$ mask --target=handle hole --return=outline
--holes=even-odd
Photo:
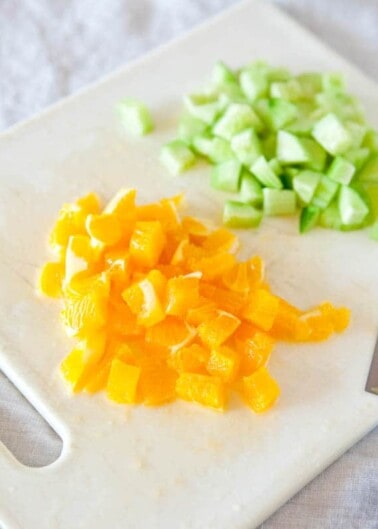
[[[29,467],[44,467],[49,465],[58,459],[62,451],[63,445],[62,440],[56,432],[22,394],[18,390],[4,374],[0,370],[0,440],[20,463]]]

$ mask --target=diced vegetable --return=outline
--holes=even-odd
[[[258,98],[266,95],[269,86],[267,78],[264,72],[254,69],[250,69],[246,69],[241,71],[239,79],[241,87],[244,93],[249,101],[254,101]]]
[[[262,207],[263,212],[272,211],[278,215],[281,208],[284,213],[293,212],[293,193],[278,195],[281,207],[270,209],[270,200],[277,195],[262,190],[266,188],[294,192],[299,211],[304,209],[299,221],[299,231],[304,233],[314,226],[331,227],[345,231],[372,224],[378,215],[371,207],[365,191],[357,186],[378,183],[378,134],[366,121],[361,104],[356,97],[348,93],[344,79],[338,72],[308,72],[292,75],[288,70],[274,67],[260,60],[236,70],[220,61],[214,65],[210,81],[201,92],[183,97],[186,113],[179,123],[178,135],[189,151],[168,156],[167,166],[176,174],[193,163],[192,156],[204,156],[208,162],[217,166],[211,177],[211,187],[228,192],[238,193],[233,202],[242,202],[254,207],[262,206],[263,193],[268,197],[268,206]],[[360,224],[346,224],[334,212],[340,186],[350,186],[368,206],[370,212]],[[240,174],[249,175],[239,179],[231,177],[231,167],[240,167]],[[259,211],[250,225],[258,226]],[[225,223],[232,223],[224,214]]]
[[[184,101],[186,108],[191,115],[195,117],[209,125],[213,124],[218,115],[221,113],[224,107],[224,102],[211,95],[194,94],[194,95],[185,96]]]
[[[220,163],[234,158],[234,154],[231,148],[230,143],[222,138],[205,136],[199,136],[194,139],[192,143],[194,148],[196,152],[208,158],[209,161],[213,163]]]
[[[317,187],[314,194],[311,204],[312,205],[321,209],[325,209],[331,202],[335,196],[337,192],[339,187],[338,183],[330,179],[326,176],[322,175],[320,179]]]
[[[283,99],[261,99],[256,104],[256,110],[265,123],[269,126],[269,128],[276,131],[282,128],[286,125],[294,120],[298,115],[297,107],[292,103]]]
[[[339,183],[344,185],[348,185],[352,180],[356,169],[354,165],[346,159],[338,155],[333,161],[329,168],[327,172],[327,176],[332,180]]]
[[[225,202],[223,216],[223,221],[226,226],[233,228],[249,228],[258,226],[262,219],[262,211],[250,204],[229,200]]]
[[[239,190],[241,172],[242,166],[238,161],[234,160],[229,160],[218,165],[213,168],[211,175],[211,184],[215,189],[219,189],[224,191],[235,192]]]
[[[236,134],[247,128],[254,128],[257,132],[263,128],[263,124],[253,109],[248,104],[238,103],[231,103],[220,118],[215,124],[213,128],[214,134],[223,138],[229,140]]]
[[[276,188],[277,189],[282,189],[283,185],[280,179],[271,167],[266,160],[264,156],[260,156],[254,163],[251,168],[251,171],[262,184],[268,187]]]
[[[267,188],[263,188],[263,198],[264,210],[265,214],[270,216],[283,215],[291,215],[295,213],[296,209],[296,196],[294,191],[290,190],[282,190]]]
[[[303,208],[301,212],[300,219],[300,226],[299,230],[302,234],[309,231],[317,225],[319,219],[320,213],[320,209],[314,206],[308,206]]]
[[[340,215],[343,224],[347,226],[360,225],[365,219],[369,212],[369,208],[357,191],[352,188],[346,186],[342,186],[340,191],[338,203]]]
[[[121,121],[126,130],[131,134],[137,136],[142,136],[152,131],[154,127],[150,112],[144,103],[132,98],[124,98],[117,104],[117,110]]]
[[[249,203],[254,206],[260,206],[263,201],[263,197],[262,186],[254,176],[244,169],[242,172],[241,177],[240,190],[239,197],[240,201]]]
[[[352,146],[352,138],[350,133],[339,118],[334,113],[329,113],[315,124],[312,134],[315,139],[326,151],[335,156],[342,154]]]
[[[183,141],[179,140],[173,140],[165,145],[162,149],[160,158],[162,162],[173,175],[179,174],[186,170],[193,165],[195,161],[195,157],[193,153],[189,148]]]
[[[257,134],[254,129],[247,129],[233,136],[231,142],[231,148],[234,154],[239,161],[245,165],[248,166],[252,165],[255,161],[261,154],[261,143],[259,139]]]
[[[180,120],[178,128],[178,138],[186,142],[192,143],[194,138],[201,135],[205,133],[208,127],[206,123],[195,117],[189,114],[185,114]]]
[[[315,191],[320,181],[322,174],[316,172],[308,170],[304,170],[295,175],[293,179],[293,188],[297,194],[299,198],[303,204],[309,204],[311,201],[315,193]]]

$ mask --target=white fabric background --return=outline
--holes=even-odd
[[[46,106],[162,43],[180,34],[232,4],[234,0],[0,0],[0,130],[39,111]],[[376,429],[262,525],[260,529],[378,529],[378,429]],[[279,5],[372,77],[378,80],[378,0],[275,0]],[[37,466],[47,464],[56,458],[60,451],[60,443],[55,435],[0,373],[0,439],[26,464]]]

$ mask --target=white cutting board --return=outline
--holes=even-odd
[[[187,36],[2,136],[0,147],[0,366],[64,439],[63,454],[53,465],[40,469],[24,468],[0,445],[0,521],[9,529],[252,529],[378,423],[378,397],[363,392],[378,323],[378,247],[363,233],[345,234],[316,230],[301,238],[297,233],[297,220],[266,221],[258,232],[243,232],[244,253],[259,253],[266,259],[268,276],[278,293],[305,308],[327,299],[352,307],[353,321],[349,331],[321,345],[278,345],[270,366],[282,389],[282,398],[272,411],[259,417],[235,401],[224,415],[181,402],[156,409],[112,405],[102,395],[70,397],[57,373],[57,366],[71,345],[58,322],[58,304],[36,296],[34,287],[38,269],[47,257],[46,235],[61,204],[93,189],[107,198],[121,186],[137,186],[143,202],[186,190],[190,213],[219,220],[223,196],[208,189],[209,170],[205,166],[174,179],[157,163],[161,143],[172,136],[182,94],[199,86],[215,60],[221,58],[235,67],[258,58],[300,70],[341,70],[369,110],[369,118],[378,125],[378,87],[266,2],[249,0]],[[158,132],[142,140],[129,139],[119,132],[112,107],[124,95],[139,96],[153,109]]]

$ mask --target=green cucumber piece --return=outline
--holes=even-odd
[[[357,178],[359,182],[365,182],[378,183],[378,155],[375,155],[366,163],[362,169],[358,174]]]
[[[270,129],[274,130],[278,130],[284,127],[298,117],[298,110],[295,104],[292,103],[283,99],[273,98],[275,99],[262,99],[257,101],[255,107],[258,114]]]
[[[326,153],[316,142],[308,138],[300,138],[288,132],[282,130],[278,132],[277,139],[277,157],[280,163],[285,164],[305,164],[310,168],[316,170],[321,170],[324,168],[326,161]]]
[[[177,175],[183,172],[189,168],[193,165],[196,159],[195,155],[190,149],[184,141],[180,140],[173,140],[162,147],[160,156],[160,160],[173,175]]]
[[[348,186],[341,186],[341,188],[338,199],[338,206],[340,215],[343,225],[348,226],[356,226],[361,225],[369,214],[369,207],[358,192],[354,189]]]
[[[364,184],[363,186],[363,190],[366,197],[367,201],[369,204],[369,208],[373,217],[373,219],[378,218],[378,184]]]
[[[351,136],[352,146],[354,148],[358,148],[360,147],[367,132],[367,127],[364,125],[354,122],[351,121],[346,124],[348,130]]]
[[[192,143],[194,148],[196,152],[206,157],[213,163],[220,163],[234,158],[234,154],[229,143],[222,138],[213,137],[204,135],[194,138]]]
[[[206,123],[193,116],[189,114],[184,114],[181,118],[178,127],[178,138],[188,143],[192,143],[194,138],[198,136],[203,135],[206,131],[208,127]]]
[[[223,110],[226,103],[213,94],[193,94],[184,97],[184,103],[186,108],[191,115],[201,120],[207,124],[212,125],[216,119]]]
[[[303,208],[299,219],[299,233],[306,233],[314,228],[318,224],[319,220],[320,213],[320,209],[313,206],[308,206]]]
[[[297,119],[285,127],[285,130],[294,134],[301,136],[309,136],[313,128],[315,122],[314,118],[303,116]]]
[[[277,144],[277,137],[275,133],[272,133],[267,136],[266,137],[261,139],[262,152],[264,156],[268,159],[272,159],[276,156]]]
[[[344,154],[344,158],[345,158],[355,166],[356,170],[360,170],[365,164],[369,158],[370,154],[370,150],[366,147],[359,147],[361,148],[351,149],[346,153]]]
[[[338,93],[345,93],[346,86],[345,85],[345,81],[342,75],[338,73],[324,73],[321,78],[323,91],[327,92]]]
[[[340,156],[336,156],[333,160],[326,174],[332,180],[341,184],[346,185],[350,184],[352,180],[356,170],[355,166],[349,161],[347,159]]]
[[[337,201],[333,200],[320,214],[319,221],[320,226],[327,229],[342,230],[343,226],[338,206]]]
[[[351,147],[353,143],[350,131],[347,128],[335,114],[329,113],[317,122],[313,128],[312,135],[314,138],[326,151],[335,156],[343,153]]]
[[[250,169],[252,173],[263,185],[271,188],[282,189],[283,185],[280,179],[273,170],[268,163],[264,156],[260,156],[253,164]]]
[[[280,178],[283,184],[284,189],[293,189],[293,182],[294,178],[301,170],[295,167],[291,167],[287,166],[284,168],[284,172],[280,175]]]
[[[372,240],[378,241],[378,219],[377,222],[376,220],[371,228],[369,235]]]
[[[303,170],[294,176],[293,181],[293,187],[302,204],[309,204],[311,201],[315,193],[315,191],[320,181],[322,175],[323,174],[308,170]]]
[[[263,200],[263,196],[262,187],[258,180],[250,173],[243,168],[241,176],[239,199],[242,202],[248,203],[254,206],[261,206]]]
[[[116,108],[123,126],[129,133],[135,136],[142,136],[147,134],[153,130],[154,126],[152,118],[149,110],[143,102],[133,98],[123,98],[118,104]]]
[[[314,228],[318,223],[320,215],[320,209],[316,207],[312,206],[308,206],[303,208],[300,215],[299,228],[300,233],[302,234],[307,232]]]
[[[240,87],[237,83],[228,82],[221,85],[217,87],[217,91],[219,95],[219,100],[225,109],[229,104],[234,103],[246,103],[247,100],[243,92]]]
[[[322,79],[320,74],[316,73],[309,72],[298,75],[295,79],[300,83],[303,96],[304,99],[313,99],[316,94],[322,90]]]
[[[266,74],[263,71],[254,69],[247,69],[242,70],[239,77],[240,86],[247,99],[252,102],[261,97],[267,95],[269,85]]]
[[[256,227],[261,223],[263,212],[250,204],[231,200],[225,202],[223,213],[223,223],[230,228],[249,228]]]
[[[261,143],[257,134],[254,129],[246,129],[239,133],[234,135],[231,140],[231,148],[238,160],[245,165],[250,166],[260,156],[262,152]]]
[[[301,83],[296,79],[294,78],[289,80],[276,82],[271,83],[270,88],[270,98],[277,98],[295,102],[303,98],[303,93]]]
[[[281,165],[277,159],[275,158],[273,158],[269,160],[268,164],[277,176],[279,176],[283,173],[283,169]]]
[[[263,125],[260,119],[254,111],[248,104],[238,103],[231,103],[226,109],[224,113],[215,124],[213,128],[213,132],[214,134],[223,138],[229,140],[236,134],[248,128],[253,128],[258,132],[262,130]]]
[[[214,66],[212,72],[211,76],[211,80],[212,84],[218,87],[228,83],[232,83],[237,84],[237,78],[233,71],[222,61],[217,61]]]
[[[311,205],[317,207],[321,209],[325,209],[331,202],[335,196],[339,188],[339,184],[335,181],[331,180],[326,176],[322,175],[318,184],[311,202]]]
[[[294,191],[290,190],[281,190],[269,188],[263,188],[263,205],[264,213],[269,216],[284,215],[291,215],[295,213],[296,209],[296,196]]]
[[[242,166],[238,161],[234,160],[229,160],[215,166],[212,171],[211,176],[210,182],[212,187],[219,190],[231,192],[237,192],[239,189],[241,173]]]
[[[372,130],[368,130],[364,138],[362,143],[362,147],[368,148],[372,153],[378,153],[378,131]]]

